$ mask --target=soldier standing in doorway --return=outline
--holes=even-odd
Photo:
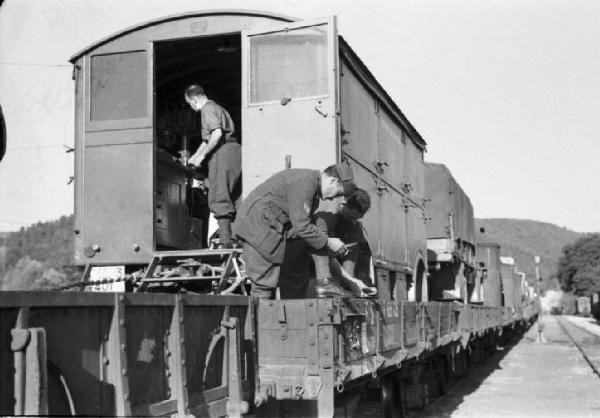
[[[236,200],[240,197],[241,159],[241,146],[235,136],[235,127],[230,115],[223,107],[208,98],[200,85],[192,84],[185,91],[185,100],[193,110],[201,113],[201,131],[202,143],[188,161],[191,166],[199,166],[206,160],[208,164],[208,206],[218,222],[220,242],[224,248],[231,248],[232,242],[231,224],[236,214]]]
[[[319,199],[329,199],[352,194],[356,189],[351,168],[346,164],[336,164],[322,171],[306,169],[289,169],[275,174],[251,192],[241,205],[234,227],[234,233],[243,241],[243,256],[246,268],[246,272],[252,283],[252,295],[262,298],[271,298],[279,282],[280,268],[284,258],[287,238],[303,240],[311,248],[318,250],[327,248],[336,254],[343,254],[348,250],[339,238],[331,238],[324,232],[311,222],[311,218],[319,203]],[[336,295],[345,293],[338,285],[332,282],[316,283],[322,296]]]

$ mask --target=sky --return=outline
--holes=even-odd
[[[318,0],[215,0],[5,0],[0,8],[0,102],[6,119],[8,139],[6,156],[0,163],[0,231],[14,230],[41,220],[50,220],[73,212],[73,184],[67,184],[73,173],[73,154],[64,152],[73,144],[74,87],[69,57],[94,42],[133,24],[181,12],[215,9],[249,9],[276,12],[300,18],[310,18],[337,15],[340,32],[428,143],[427,161],[445,163],[471,199],[476,217],[532,219],[552,223],[580,232],[600,232],[600,23],[600,0],[380,0],[358,1]]]

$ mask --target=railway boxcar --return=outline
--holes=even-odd
[[[485,306],[494,306],[498,307],[503,306],[502,280],[500,263],[500,245],[492,243],[477,243],[476,248],[476,264],[482,264],[483,279],[481,297]]]
[[[337,31],[335,17],[302,21],[268,13],[244,11],[216,11],[173,16],[149,22],[121,31],[84,49],[71,59],[75,67],[75,258],[78,265],[104,266],[109,265],[139,266],[147,264],[155,251],[193,249],[205,245],[208,212],[202,199],[190,191],[192,174],[183,163],[186,154],[196,146],[199,122],[196,114],[186,107],[182,93],[190,82],[201,82],[210,96],[230,111],[242,142],[243,190],[244,195],[269,176],[289,166],[320,169],[345,159],[352,165],[357,183],[372,195],[372,208],[364,219],[383,298],[406,298],[406,282],[416,277],[422,282],[426,261],[423,213],[423,154],[426,143]]]
[[[296,413],[332,417],[352,388],[379,385],[387,417],[399,414],[399,400],[420,404],[445,391],[450,374],[467,371],[469,352],[495,348],[495,337],[506,323],[501,308],[451,302],[427,301],[426,266],[424,140],[344,40],[337,35],[335,17],[301,21],[269,13],[221,10],[172,16],[132,27],[91,45],[73,57],[75,88],[75,255],[78,265],[124,267],[121,271],[148,265],[152,271],[155,259],[184,258],[206,244],[207,208],[201,197],[189,189],[194,174],[185,165],[186,156],[196,145],[199,120],[185,105],[182,92],[190,82],[202,82],[209,95],[228,109],[238,127],[243,153],[243,195],[276,171],[292,166],[321,169],[338,161],[349,161],[359,185],[371,193],[373,204],[363,223],[367,232],[380,300],[338,298],[258,301],[247,297],[197,295],[62,293],[0,294],[0,375],[0,413],[11,414],[163,415],[240,416],[253,404],[275,409],[270,414],[279,417],[282,402]],[[439,207],[432,216],[439,230],[430,236],[443,242],[458,269],[473,269],[473,212],[468,199],[445,168]],[[444,251],[434,252],[442,264],[448,256]],[[411,282],[415,301],[407,301]]]
[[[426,228],[428,255],[430,298],[434,300],[461,300],[468,303],[474,289],[475,277],[474,261],[475,255],[474,222],[473,208],[469,198],[456,181],[446,166],[427,162],[425,166],[427,209],[428,220]]]

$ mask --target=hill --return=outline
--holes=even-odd
[[[57,221],[41,222],[15,232],[0,234],[0,289],[7,290],[26,289],[30,290],[54,287],[77,279],[77,271],[71,266],[73,251],[73,215],[60,217]],[[529,280],[535,278],[535,265],[532,257],[538,254],[541,258],[540,273],[543,278],[549,278],[556,275],[558,262],[563,246],[572,242],[585,235],[548,223],[528,220],[512,219],[475,219],[477,242],[493,242],[501,245],[502,255],[514,257],[520,270],[526,273]],[[481,227],[485,228],[485,233],[479,233]]]
[[[519,270],[526,273],[529,283],[533,284],[535,276],[535,269],[534,256],[538,255],[541,259],[540,266],[540,276],[545,279],[555,276],[557,271],[558,262],[563,246],[572,243],[584,235],[550,223],[529,220],[493,218],[491,219],[475,219],[476,233],[476,242],[493,242],[501,245],[501,255],[515,258]],[[485,228],[485,234],[480,232],[481,227]]]
[[[26,228],[0,236],[0,290],[31,290],[52,288],[76,280],[77,272],[71,265],[74,250],[73,233],[73,215],[60,217],[57,221],[39,222]]]

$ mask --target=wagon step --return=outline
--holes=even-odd
[[[246,293],[243,284],[246,277],[240,257],[242,253],[240,248],[232,249],[206,249],[175,251],[162,251],[154,252],[150,263],[139,283],[137,291],[143,291],[148,289],[149,285],[159,286],[163,284],[180,284],[198,282],[207,282],[212,284],[213,293],[222,294],[230,294],[240,287],[242,295]]]

